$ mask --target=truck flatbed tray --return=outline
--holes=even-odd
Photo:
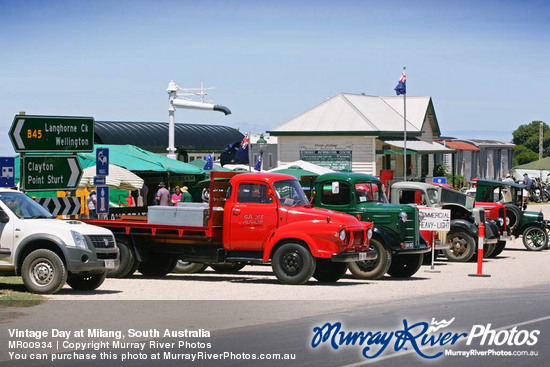
[[[116,220],[88,219],[82,221],[92,225],[96,225],[107,228],[116,233],[124,232],[127,236],[131,233],[135,235],[141,235],[186,238],[199,238],[208,239],[216,236],[221,236],[222,228],[221,226],[210,227],[208,226],[182,226],[174,225],[152,224],[139,220]]]

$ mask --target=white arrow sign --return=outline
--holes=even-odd
[[[26,120],[22,119],[17,121],[16,126],[14,132],[14,138],[16,142],[18,151],[19,149],[23,149],[26,147],[25,146],[21,138],[21,132],[23,125],[25,121]]]
[[[71,171],[71,175],[68,182],[68,187],[72,187],[76,186],[80,173],[80,169],[76,161],[76,158],[69,158],[68,161]]]

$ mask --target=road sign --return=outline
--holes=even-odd
[[[70,197],[64,197],[42,198],[36,198],[35,201],[37,202],[55,216],[60,215],[79,215],[81,207],[80,198],[72,196]]]
[[[34,152],[38,153],[49,152],[91,152],[94,148],[94,118],[88,117],[40,116],[30,115],[16,115],[10,129],[9,134],[13,147],[16,152],[25,153]]]
[[[433,177],[433,178],[432,182],[442,184],[446,184],[447,182],[447,178],[445,177]]]
[[[15,161],[14,157],[0,157],[1,176],[0,177],[0,187],[15,187],[15,177],[14,173],[15,169]]]
[[[99,214],[108,214],[109,208],[109,187],[107,186],[97,186],[96,188],[97,198],[96,213]]]
[[[434,231],[450,231],[451,211],[448,209],[420,208],[419,208],[420,226],[419,230]]]
[[[73,190],[77,188],[82,175],[82,170],[77,157],[74,155],[25,155],[23,159],[23,173],[22,187],[29,191],[66,190]]]
[[[93,182],[94,186],[101,185],[105,185],[106,181],[106,177],[104,176],[94,176]]]
[[[107,148],[97,148],[96,151],[96,176],[105,176],[109,175],[109,149]]]

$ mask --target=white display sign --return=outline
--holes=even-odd
[[[447,209],[420,208],[419,207],[420,226],[420,230],[435,231],[450,231],[451,214],[451,210]]]

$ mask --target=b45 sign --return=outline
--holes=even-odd
[[[21,153],[39,152],[43,153],[50,152],[89,152],[93,151],[94,145],[94,119],[90,117],[41,116],[33,115],[16,115],[10,130],[9,135],[15,151]]]

